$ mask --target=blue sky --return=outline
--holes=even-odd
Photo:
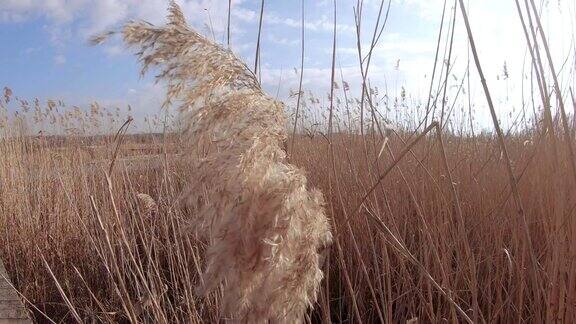
[[[130,52],[116,39],[103,46],[90,47],[86,39],[99,32],[116,28],[129,19],[143,19],[158,25],[164,21],[168,0],[0,0],[0,86],[9,86],[20,97],[59,98],[70,104],[85,105],[93,101],[112,106],[130,104],[143,115],[157,113],[163,92],[162,87],[154,84],[151,77],[140,78],[137,62]],[[392,0],[389,21],[374,55],[370,77],[371,82],[395,96],[403,86],[413,98],[426,99],[443,2],[439,0]],[[513,1],[485,0],[469,0],[470,17],[487,76],[501,105],[500,112],[504,117],[519,104],[522,94],[520,90],[526,50],[520,24]],[[297,73],[293,70],[300,65],[300,0],[266,0],[265,5],[262,44],[262,81],[267,91],[287,100],[290,89],[297,89]],[[304,86],[323,97],[330,85],[333,1],[324,0],[305,0],[306,44]],[[337,49],[337,65],[342,68],[345,79],[354,87],[360,81],[353,10],[356,0],[337,0],[338,24]],[[232,14],[232,49],[253,67],[260,4],[260,0],[234,0]],[[558,66],[574,49],[574,18],[576,14],[572,0],[551,1],[543,13]],[[207,36],[224,43],[228,0],[179,0],[190,24]],[[468,53],[464,28],[458,11],[454,53],[454,76],[464,76]],[[367,48],[380,1],[365,0],[362,45]],[[564,85],[574,84],[574,62],[569,62],[562,79]],[[515,80],[503,81],[500,77],[504,63]],[[478,101],[479,122],[487,120],[483,102]],[[474,73],[470,93],[480,94],[480,88]],[[453,1],[448,1],[447,14],[451,13]],[[452,86],[461,82],[454,79]]]

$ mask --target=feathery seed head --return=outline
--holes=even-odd
[[[184,122],[194,171],[187,188],[187,200],[195,212],[190,222],[211,243],[206,252],[206,267],[203,286],[198,289],[199,294],[210,292],[222,282],[226,282],[224,297],[225,312],[234,319],[244,322],[302,322],[306,308],[313,306],[323,276],[318,251],[331,242],[329,224],[324,212],[322,195],[317,191],[309,191],[304,173],[286,162],[282,144],[286,137],[284,108],[281,103],[264,94],[253,73],[230,51],[209,41],[188,26],[178,5],[171,1],[168,25],[158,28],[145,22],[130,22],[123,29],[122,35],[126,44],[139,50],[137,55],[142,63],[142,74],[152,67],[159,69],[157,79],[166,82],[167,88],[166,106],[177,101]],[[111,33],[95,39],[99,43]]]

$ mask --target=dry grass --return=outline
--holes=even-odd
[[[283,139],[282,109],[262,95],[252,75],[231,56],[226,57],[214,46],[215,66],[230,62],[211,75],[227,74],[237,76],[234,86],[209,77],[199,88],[189,90],[183,80],[202,76],[204,72],[170,66],[169,99],[194,92],[190,100],[218,91],[223,97],[204,101],[205,116],[189,115],[191,128],[187,133],[146,136],[86,136],[86,130],[106,123],[106,113],[83,114],[62,104],[30,107],[7,90],[0,108],[1,135],[0,146],[0,256],[38,322],[62,321],[143,322],[217,322],[232,315],[245,320],[286,316],[286,308],[274,306],[275,300],[297,300],[297,319],[315,297],[318,278],[316,249],[327,238],[316,232],[308,242],[293,232],[307,230],[305,218],[298,216],[282,230],[298,245],[266,239],[267,256],[286,255],[288,259],[313,254],[310,276],[301,276],[302,271],[293,271],[290,280],[270,285],[260,274],[276,272],[267,264],[241,263],[244,249],[254,249],[252,236],[269,237],[257,230],[268,222],[262,215],[281,213],[300,215],[285,202],[253,211],[258,221],[248,225],[213,214],[217,209],[243,214],[228,203],[244,196],[255,202],[268,192],[285,197],[296,191],[306,201],[304,174],[284,163],[280,144]],[[439,127],[427,127],[432,131],[413,143],[415,127],[392,133],[381,133],[373,115],[360,133],[346,116],[363,108],[367,116],[377,93],[367,88],[361,107],[350,98],[333,98],[342,120],[336,114],[333,131],[328,137],[310,127],[294,136],[288,161],[306,171],[309,184],[323,191],[334,240],[322,263],[325,276],[318,291],[318,301],[304,313],[307,322],[415,322],[570,322],[576,318],[576,199],[570,146],[575,141],[567,122],[546,121],[497,136],[453,131],[434,132]],[[164,30],[137,23],[127,26],[123,35],[132,44],[193,42],[193,48],[205,48],[204,39],[182,25],[181,17],[173,12],[172,27]],[[58,137],[30,136],[32,128],[52,121],[66,129],[71,122],[84,132]],[[254,128],[253,120],[241,119],[244,109],[273,125],[242,137],[247,124]],[[144,62],[169,62],[178,56],[159,45],[159,51],[144,53]],[[262,308],[272,287],[283,287],[269,304],[280,312],[272,314]],[[303,125],[315,125],[320,119],[309,106],[302,113]],[[230,240],[218,235],[208,223],[215,221],[236,235]],[[296,184],[276,187],[260,181],[272,172],[280,183],[292,179]],[[245,307],[230,298],[240,295],[256,308]],[[20,105],[18,116],[6,113],[8,105]],[[214,143],[206,143],[202,134],[220,135]],[[210,286],[209,294],[198,296],[197,286]],[[321,218],[318,202],[306,206]],[[239,124],[223,129],[229,117]],[[285,243],[290,252],[273,249]],[[182,204],[182,197],[189,197],[193,204]],[[230,286],[245,279],[247,286]],[[263,189],[246,194],[247,187]],[[217,107],[229,109],[221,116]],[[187,113],[190,101],[180,109]],[[242,174],[236,166],[245,162]],[[232,133],[236,141],[225,140]]]
[[[361,213],[352,214],[374,176],[393,161],[385,152],[374,165],[381,143],[369,143],[369,160],[365,159],[361,137],[342,134],[335,137],[336,166],[344,194],[326,196],[336,240],[325,262],[327,280],[323,281],[320,300],[310,316],[319,321],[329,315],[332,321],[354,320],[354,303],[362,321],[377,321],[379,310],[386,322],[400,322],[415,317],[432,322],[458,317],[451,304],[429,281],[429,273],[472,318],[475,295],[479,317],[487,322],[535,321],[550,312],[565,320],[574,317],[575,233],[573,185],[566,171],[557,172],[537,133],[508,138],[511,157],[522,176],[519,186],[541,271],[533,274],[521,225],[512,203],[504,166],[493,138],[447,137],[446,150],[462,208],[465,227],[464,236],[457,227],[449,185],[436,142],[431,137],[413,148],[415,156],[406,156],[369,199]],[[223,317],[221,291],[202,299],[196,296],[195,289],[202,279],[203,255],[206,245],[187,230],[191,227],[189,210],[177,204],[179,194],[193,170],[190,163],[174,154],[157,156],[159,163],[145,163],[136,168],[124,167],[134,150],[121,150],[115,169],[108,180],[105,174],[109,161],[98,168],[90,167],[90,155],[72,139],[54,147],[47,141],[33,144],[37,139],[21,138],[16,141],[2,141],[1,174],[0,252],[18,288],[34,305],[54,319],[72,319],[42,259],[44,258],[81,318],[112,322],[129,319],[128,311],[141,320],[211,322]],[[292,161],[306,170],[311,184],[329,194],[328,174],[331,170],[327,145],[323,137],[297,137]],[[536,299],[532,279],[536,275],[546,284],[545,298]],[[369,218],[370,214],[381,219],[391,232],[384,232]],[[468,244],[475,260],[472,270],[462,247]],[[405,146],[396,137],[388,142],[393,153]],[[423,267],[415,265],[400,246],[405,247]],[[560,164],[567,167],[568,159],[562,158]],[[35,311],[35,316],[42,321],[44,317]]]

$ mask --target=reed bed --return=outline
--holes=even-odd
[[[220,48],[197,44],[205,40],[186,27],[177,11],[172,10],[172,25],[166,30],[135,22],[124,29],[124,38],[136,45],[163,39],[165,31],[179,43],[189,41],[215,51],[219,61],[230,62],[229,70],[216,72],[238,76],[242,84],[218,84],[222,79],[206,77],[196,91],[181,80],[202,75],[201,71],[180,70],[171,64],[164,75],[176,76],[170,85],[169,100],[193,90],[198,97],[217,91],[224,95],[211,104],[230,108],[231,118],[244,109],[272,123],[277,128],[260,130],[261,140],[272,148],[263,159],[298,177],[296,189],[311,195],[302,188],[318,188],[324,195],[325,212],[332,232],[332,245],[326,246],[321,263],[316,252],[328,241],[326,223],[312,241],[291,249],[314,256],[308,289],[279,298],[300,304],[292,319],[308,322],[400,323],[429,322],[572,322],[576,317],[576,188],[572,148],[574,144],[574,117],[560,111],[555,119],[549,107],[554,98],[565,111],[570,105],[570,97],[552,98],[544,83],[559,89],[557,80],[548,80],[552,62],[543,62],[549,49],[533,46],[535,39],[543,45],[544,34],[537,35],[538,16],[533,1],[517,2],[526,32],[537,82],[534,91],[542,95],[537,122],[523,121],[524,125],[502,130],[497,117],[492,121],[499,132],[475,134],[473,129],[446,128],[443,120],[426,104],[420,125],[414,123],[415,116],[408,116],[397,130],[387,130],[373,104],[380,94],[363,79],[361,98],[349,98],[343,81],[341,91],[333,91],[338,83],[333,81],[330,103],[324,106],[298,91],[298,102],[313,103],[301,107],[296,119],[285,122],[293,136],[285,139],[281,107],[262,93],[252,75],[231,56],[221,57]],[[207,124],[189,122],[187,131],[148,135],[129,135],[124,132],[131,119],[99,107],[83,113],[58,102],[29,104],[6,88],[0,109],[0,254],[15,284],[37,322],[173,322],[212,323],[232,318],[249,322],[267,318],[280,321],[287,316],[286,307],[273,314],[258,307],[256,313],[230,300],[240,295],[259,306],[269,299],[266,290],[247,288],[262,282],[261,274],[275,271],[265,267],[257,267],[247,286],[231,286],[243,280],[229,274],[247,272],[235,251],[245,243],[240,237],[225,243],[207,225],[216,207],[238,198],[235,194],[224,198],[222,190],[245,190],[236,183],[223,183],[225,172],[238,172],[229,166],[255,142],[208,144],[197,133],[225,132],[210,113],[219,112],[207,101]],[[79,126],[60,136],[38,135],[36,129],[52,122],[63,129]],[[96,136],[89,133],[114,118],[117,134]],[[157,57],[143,53],[145,62],[171,62],[173,52],[160,50]],[[312,194],[312,207],[318,220],[323,218],[318,194]],[[239,94],[250,97],[236,105],[225,105]],[[223,273],[204,271],[209,264],[218,264]],[[295,272],[289,286],[307,279]],[[199,186],[208,175],[216,181],[208,187]],[[215,258],[213,247],[226,243],[218,253],[223,259]],[[212,159],[211,165],[199,165],[200,156]],[[241,234],[249,238],[257,232],[245,228]],[[442,64],[436,73],[447,73],[449,66]],[[281,294],[292,291],[276,282],[273,286],[282,288]],[[273,247],[282,242],[267,239],[266,244]],[[482,68],[480,55],[475,61],[478,71]],[[393,101],[408,105],[403,96]],[[180,109],[189,113],[190,101]],[[198,287],[212,287],[199,295]],[[295,226],[310,226],[300,219]],[[461,15],[467,19],[463,2]],[[472,40],[474,31],[466,28]],[[319,269],[325,278],[319,282]],[[8,112],[15,105],[18,113]],[[484,85],[489,99],[489,84]]]

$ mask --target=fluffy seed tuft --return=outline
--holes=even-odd
[[[286,138],[284,106],[264,93],[252,72],[232,52],[213,43],[188,27],[180,8],[172,1],[169,11],[169,23],[163,27],[156,27],[144,22],[131,22],[124,27],[122,33],[125,43],[139,50],[138,55],[143,65],[142,74],[152,67],[160,69],[157,79],[165,81],[167,85],[166,106],[177,102],[186,130],[194,171],[187,188],[187,201],[195,212],[190,222],[210,243],[207,251],[204,285],[197,290],[203,294],[213,291],[219,284],[225,283],[224,302],[226,315],[241,322],[301,322],[307,309],[315,303],[322,276],[318,251],[330,243],[331,235],[328,222],[323,209],[324,201],[320,192],[306,189],[306,178],[303,172],[285,161],[285,152],[280,147]],[[109,34],[93,39],[101,43]]]

